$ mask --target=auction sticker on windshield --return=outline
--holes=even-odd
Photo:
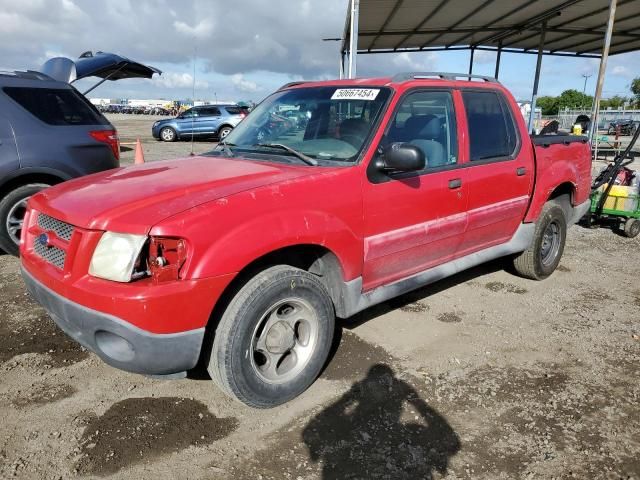
[[[332,96],[330,100],[374,100],[377,96],[380,90],[378,89],[366,89],[360,88],[356,89],[352,88],[347,88],[343,89],[337,89]]]

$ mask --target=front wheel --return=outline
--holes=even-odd
[[[208,367],[209,373],[216,384],[227,394],[250,406],[260,408],[270,408],[289,401],[303,392],[315,381],[327,359],[333,338],[335,315],[332,302],[324,286],[317,277],[303,270],[287,266],[277,266],[265,270],[248,281],[233,298],[224,313],[216,330]]]
[[[19,252],[20,238],[27,206],[27,202],[29,197],[50,186],[46,184],[34,183],[19,187],[7,194],[0,202],[0,248],[11,255],[18,256]]]
[[[563,208],[557,202],[551,201],[545,204],[536,225],[533,242],[530,247],[515,258],[513,262],[515,270],[523,277],[536,280],[541,280],[546,278],[554,272],[560,262],[566,241],[567,223]]]
[[[160,130],[160,137],[163,141],[168,142],[172,142],[177,140],[177,135],[174,129],[170,127],[165,127]]]

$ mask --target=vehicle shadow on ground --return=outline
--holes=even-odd
[[[446,419],[424,401],[412,386],[396,377],[392,369],[384,364],[376,364],[370,368],[365,378],[353,384],[349,391],[310,420],[302,432],[302,437],[313,462],[322,464],[322,479],[363,478],[411,478],[432,479],[435,471],[442,475],[447,473],[450,459],[461,449],[460,439]]]

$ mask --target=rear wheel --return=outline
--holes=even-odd
[[[218,135],[219,139],[222,140],[234,129],[230,126],[224,126],[219,130]]]
[[[533,242],[530,247],[515,258],[513,262],[515,270],[523,277],[536,280],[545,279],[555,271],[561,259],[566,241],[567,223],[564,211],[561,205],[551,200],[543,208],[536,226]]]
[[[276,266],[261,272],[246,283],[234,297],[224,313],[216,330],[209,362],[208,370],[215,383],[227,394],[252,407],[267,408],[281,404],[299,395],[311,385],[319,374],[327,358],[333,337],[335,316],[332,302],[323,284],[313,275],[303,270],[287,266]]]
[[[51,185],[37,183],[25,185],[17,188],[5,196],[0,202],[0,248],[11,255],[18,256],[19,254],[20,237],[21,233],[28,200],[34,194]]]
[[[177,135],[174,129],[170,127],[165,127],[160,130],[160,138],[164,141],[168,142],[172,142],[177,140]]]
[[[640,220],[632,218],[630,218],[625,222],[624,229],[624,235],[629,238],[633,238],[637,237],[640,233]]]

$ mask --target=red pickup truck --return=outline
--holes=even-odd
[[[269,96],[212,152],[200,156],[121,168],[73,180],[38,193],[30,199],[21,242],[22,272],[30,293],[44,306],[63,331],[115,367],[148,375],[183,376],[202,360],[215,383],[226,393],[253,407],[270,407],[294,398],[312,384],[326,362],[334,332],[334,317],[346,318],[373,305],[492,259],[511,256],[517,272],[530,279],[542,280],[555,270],[563,252],[567,229],[589,209],[590,151],[584,137],[556,135],[531,138],[513,96],[499,83],[491,78],[426,72],[385,78],[292,83]]]

